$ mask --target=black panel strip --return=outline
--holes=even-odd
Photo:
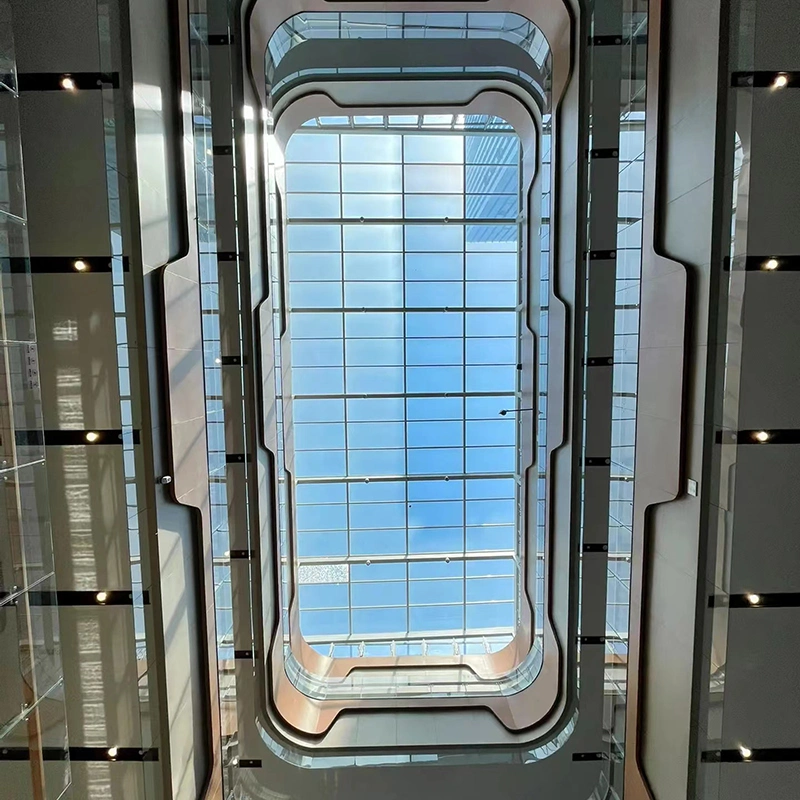
[[[247,359],[246,356],[232,355],[226,356],[221,356],[220,362],[222,366],[241,366],[247,363]]]
[[[610,466],[612,460],[608,457],[586,457],[584,460],[584,466],[588,467],[605,466]]]
[[[606,641],[606,637],[602,636],[578,636],[578,642],[582,645],[604,645]]]
[[[216,46],[229,45],[233,44],[234,40],[233,36],[230,34],[208,34],[208,44]]]
[[[42,431],[38,430],[14,430],[15,442],[18,447],[25,447],[44,446],[44,436]]]
[[[736,271],[741,270],[771,273],[800,271],[800,255],[752,255],[725,259],[724,266],[725,271]]]
[[[572,753],[572,761],[605,761],[609,760],[609,755],[605,752],[581,752],[577,753]]]
[[[21,430],[15,432],[15,439],[18,446],[30,446],[43,444],[53,446],[70,446],[85,445],[89,446],[102,445],[123,445],[123,431],[119,429],[89,430],[53,429],[44,431],[32,430]],[[130,431],[133,444],[140,444],[140,431],[136,429]]]
[[[703,751],[701,755],[701,761],[708,763],[779,762],[791,762],[800,761],[800,748],[746,748],[744,753],[739,749],[728,749],[712,751]]]
[[[250,768],[262,768],[262,759],[248,759],[240,758],[238,762],[238,766],[243,769]]]
[[[592,250],[587,253],[589,260],[616,260],[616,250]]]
[[[112,269],[112,260],[110,255],[97,256],[31,257],[5,257],[0,259],[0,268],[4,273],[21,274],[67,274],[110,273]],[[129,261],[128,256],[121,256],[123,272],[129,272]]]
[[[608,543],[584,543],[582,547],[582,553],[608,553]]]
[[[98,72],[48,73],[18,73],[18,88],[19,92],[38,91],[54,91],[95,90],[105,88],[120,88],[119,72],[103,73]],[[61,83],[66,79],[73,81],[73,86],[68,89]]]
[[[233,154],[233,150],[232,145],[213,145],[212,152],[214,156],[230,156]]]
[[[709,607],[750,608],[800,608],[800,592],[782,592],[762,593],[752,592],[747,594],[721,595],[710,595],[708,601]]]
[[[75,256],[45,257],[30,257],[30,271],[35,274],[65,273],[69,274],[108,273],[112,272],[112,257],[108,255],[88,256],[79,255]],[[123,272],[130,272],[130,267],[128,256],[120,256]]]
[[[60,590],[56,591],[31,591],[27,593],[32,606],[132,606],[134,602],[133,592],[116,590],[85,590],[79,591]],[[142,594],[142,603],[146,605],[150,603],[149,591],[145,590]]]
[[[238,254],[234,251],[217,251],[217,257],[218,261],[236,261]]]
[[[71,747],[69,749],[70,760],[87,762],[102,761],[134,761],[138,762],[151,761],[158,761],[158,748],[117,747]]]
[[[796,88],[800,87],[800,72],[794,71],[740,71],[732,73],[731,85],[736,88]],[[780,79],[785,77],[786,83],[780,87]],[[776,80],[779,80],[777,85]]]
[[[800,429],[766,429],[762,430],[751,429],[734,432],[723,430],[717,431],[716,440],[717,444],[733,444],[744,445],[749,444],[758,445],[781,444],[800,444]]]
[[[30,761],[30,749],[27,747],[2,747],[0,750],[0,760],[5,761]],[[66,760],[69,754],[67,750],[63,748],[45,747],[42,750],[42,758],[46,761],[62,761]]]
[[[639,34],[630,38],[619,34],[611,34],[609,35],[601,35],[589,37],[589,46],[617,46],[630,43],[637,44],[647,44],[648,39],[646,34]]]
[[[226,464],[239,463],[243,463],[247,460],[245,454],[238,453],[236,454],[226,454]]]
[[[587,357],[584,362],[587,367],[609,366],[613,366],[614,362],[613,357]]]
[[[255,558],[255,550],[240,549],[238,550],[229,550],[229,556],[230,560],[250,560]]]
[[[236,659],[253,660],[255,656],[255,650],[234,650],[234,658]]]
[[[52,747],[42,747],[42,757],[44,761],[63,761],[67,759],[84,762],[132,761],[138,762],[149,761],[158,761],[158,748],[117,747],[78,747],[74,746],[67,749]],[[2,747],[0,751],[0,761],[30,761],[30,749],[26,747]]]
[[[614,159],[619,157],[619,152],[618,148],[595,148],[587,151],[592,159]]]

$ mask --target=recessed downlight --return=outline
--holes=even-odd
[[[765,443],[769,441],[771,437],[770,432],[763,430],[754,433],[753,438],[760,443]]]
[[[751,605],[755,606],[760,604],[762,599],[760,595],[756,593],[749,593],[745,595],[747,600]]]
[[[784,73],[779,73],[774,79],[772,84],[773,88],[778,89],[784,88],[788,85],[789,81],[788,76]]]
[[[89,443],[93,443],[97,442],[100,438],[100,434],[95,431],[90,431],[85,434],[85,440]]]
[[[763,269],[767,271],[772,271],[777,270],[780,265],[778,259],[774,258],[770,258],[765,261],[763,265]]]
[[[73,269],[78,272],[85,272],[89,270],[89,265],[84,259],[78,259],[73,262]]]
[[[63,76],[60,81],[60,85],[63,90],[73,92],[77,89],[77,85],[73,78],[69,76]]]
[[[115,746],[111,746],[107,751],[108,757],[112,759],[116,758],[118,754],[118,748]]]
[[[739,746],[739,751],[743,759],[750,759],[753,753],[752,749],[744,745]]]
[[[96,598],[97,602],[102,604],[106,602],[108,598],[108,593],[105,591],[101,591],[96,594]]]

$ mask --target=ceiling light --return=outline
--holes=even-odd
[[[764,262],[763,267],[764,270],[772,271],[777,269],[779,266],[779,262],[776,258],[771,258]]]
[[[118,748],[115,746],[110,747],[107,752],[109,758],[114,759],[117,757],[118,753]]]
[[[761,595],[754,593],[748,593],[746,596],[747,601],[752,605],[756,605],[760,604],[761,600]]]
[[[739,748],[739,750],[741,755],[744,759],[748,759],[752,757],[752,749],[746,746],[742,745]]]
[[[108,598],[108,593],[105,591],[101,591],[96,594],[96,599],[98,603],[105,603]]]
[[[771,437],[768,431],[761,430],[763,431],[758,431],[753,434],[754,439],[761,443],[765,443],[769,441]]]
[[[60,84],[61,88],[67,91],[73,92],[78,88],[73,78],[65,76],[61,79]]]
[[[85,438],[87,442],[92,443],[97,442],[100,438],[100,434],[95,431],[90,431],[85,434]]]
[[[89,270],[89,264],[85,261],[81,259],[78,259],[73,262],[73,268],[78,272],[84,272]]]
[[[776,89],[785,88],[788,84],[789,80],[787,75],[783,73],[779,73],[775,78],[772,85]]]

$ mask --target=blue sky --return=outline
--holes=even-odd
[[[299,588],[302,633],[316,641],[351,634],[400,640],[408,634],[511,632],[515,626],[516,570],[516,417],[498,412],[516,405],[518,316],[518,141],[514,135],[359,133],[300,133],[292,137],[286,152],[287,235],[291,350],[290,381],[292,397],[297,549],[300,558],[335,564],[349,559],[348,580],[303,584]],[[463,553],[498,555],[504,555],[463,561]]]

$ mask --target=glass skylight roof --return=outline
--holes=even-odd
[[[283,508],[284,530],[291,515],[302,635],[321,654],[345,657],[495,652],[511,640],[516,627],[519,589],[519,459],[517,414],[499,414],[518,405],[520,154],[520,140],[509,126],[493,117],[443,115],[407,118],[319,118],[292,135],[286,154],[287,336],[282,348],[283,419],[293,421],[284,430],[285,463],[292,482],[293,511]]]

